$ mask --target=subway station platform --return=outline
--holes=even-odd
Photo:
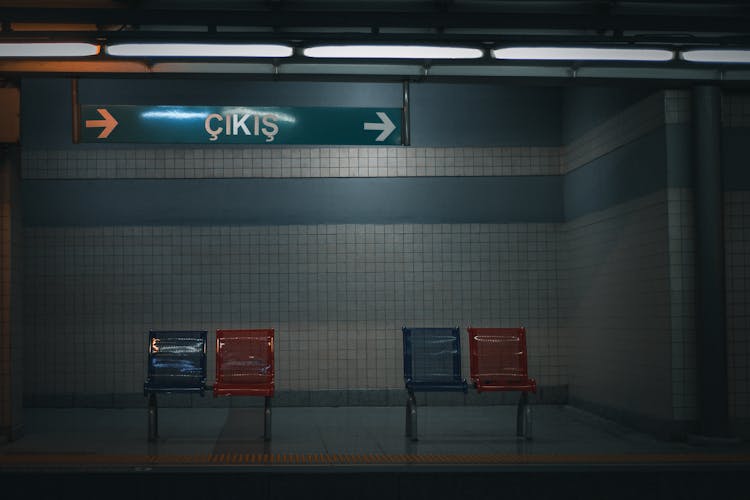
[[[19,494],[35,493],[30,498],[97,498],[137,494],[139,498],[205,498],[214,487],[224,492],[220,498],[466,498],[467,493],[482,498],[702,498],[724,493],[723,498],[744,498],[732,495],[750,469],[750,444],[745,442],[696,445],[662,441],[568,406],[535,405],[532,441],[515,437],[515,408],[511,406],[458,407],[424,407],[419,409],[419,439],[416,443],[404,437],[404,409],[398,407],[274,408],[271,442],[263,441],[263,417],[261,408],[160,409],[160,440],[148,443],[146,409],[27,409],[25,435],[20,440],[0,446],[1,479]]]

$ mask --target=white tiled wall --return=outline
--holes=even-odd
[[[138,393],[144,380],[146,335],[149,329],[199,329],[273,327],[277,332],[277,386],[279,390],[378,389],[403,387],[401,326],[527,325],[529,333],[530,370],[543,386],[564,383],[557,329],[557,224],[402,225],[324,225],[286,226],[27,228],[25,234],[25,325],[27,338],[25,390],[30,398],[34,395]]]
[[[145,342],[148,329],[199,329],[272,327],[277,329],[277,387],[282,391],[403,388],[401,326],[499,326],[524,324],[529,330],[530,370],[543,386],[564,385],[557,331],[556,261],[558,224],[423,224],[278,226],[27,228],[25,235],[25,324],[31,349],[26,351],[26,397],[69,394],[127,394],[140,392],[145,373]],[[211,148],[191,147],[182,149],[120,149],[23,152],[23,173],[27,179],[128,178],[457,176],[556,175],[560,172],[558,147],[457,148]],[[208,373],[213,377],[212,345]],[[468,351],[463,363],[468,376]]]
[[[566,339],[570,369],[570,392],[575,398],[600,405],[650,417],[664,419],[672,419],[672,392],[669,275],[667,200],[664,191],[653,195],[581,217],[564,225],[561,236],[560,287],[561,336]]]
[[[443,148],[367,147],[296,147],[219,148],[187,147],[178,149],[125,149],[33,150],[24,152],[23,176],[27,179],[62,178],[193,178],[256,177],[265,178],[338,177],[481,176],[532,175],[557,175],[560,170],[558,147]]]
[[[725,250],[727,313],[730,395],[730,416],[736,419],[750,420],[750,191],[725,192],[725,231],[726,237]]]
[[[572,395],[595,404],[661,419],[690,420],[695,417],[694,240],[692,194],[690,189],[670,189],[570,221],[563,226],[560,266],[561,334],[568,342]],[[566,172],[627,145],[635,139],[661,126],[688,122],[690,118],[690,96],[689,92],[668,90],[656,93],[596,126],[564,148],[562,171]]]
[[[561,157],[561,173],[566,173],[584,165],[628,143],[665,124],[665,118],[664,93],[656,92],[647,98],[640,101],[600,124],[595,126],[562,148]]]

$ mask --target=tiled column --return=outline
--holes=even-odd
[[[9,207],[7,202],[5,177],[6,167],[6,151],[0,149],[0,173],[2,181],[0,212],[0,424],[1,440],[7,439],[10,433],[10,426],[12,410],[11,397],[11,354],[10,331],[8,321],[8,301],[9,297],[8,290],[9,259],[10,253],[9,245],[10,241],[7,237],[9,222]]]
[[[747,257],[750,253],[750,176],[747,167],[747,145],[750,141],[750,94],[727,92],[722,97],[722,169],[724,174],[725,246],[725,265],[727,305],[727,334],[729,393],[729,415],[733,433],[744,438],[750,438],[750,261]]]
[[[20,261],[16,252],[20,247],[20,218],[16,209],[18,205],[18,170],[20,161],[17,146],[0,146],[0,203],[0,440],[15,439],[21,432],[22,389],[21,380],[22,367],[20,326],[21,322],[19,279],[21,275]]]
[[[697,419],[696,398],[696,381],[695,280],[695,239],[694,200],[691,166],[691,95],[689,90],[667,90],[665,94],[665,117],[667,160],[669,256],[669,278],[672,363],[672,388],[673,418],[682,431],[686,431],[694,426]]]
[[[697,279],[696,296],[698,391],[698,408],[700,431],[704,436],[719,437],[728,434],[728,391],[725,300],[723,208],[723,195],[720,144],[721,129],[720,92],[718,87],[701,87],[693,89],[693,163],[695,191],[696,255],[696,271]]]

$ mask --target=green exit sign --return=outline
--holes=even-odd
[[[89,143],[164,143],[209,144],[261,144],[270,145],[283,144],[360,145],[402,145],[401,108],[274,107],[236,106],[148,106],[126,105],[81,105],[80,110],[79,141]]]

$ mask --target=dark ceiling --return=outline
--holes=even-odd
[[[54,73],[87,74],[119,73],[248,74],[263,78],[294,77],[305,78],[311,75],[380,76],[387,78],[512,78],[519,77],[571,79],[592,78],[663,79],[693,81],[750,82],[750,73],[743,64],[686,64],[678,55],[687,50],[699,48],[750,48],[750,0],[730,1],[685,0],[681,1],[613,0],[203,0],[0,0],[0,42],[83,41],[102,47],[123,42],[275,42],[292,46],[294,56],[282,60],[196,59],[113,59],[103,50],[95,57],[69,61],[0,59],[0,74]],[[312,60],[303,56],[303,49],[315,44],[364,43],[468,45],[482,50],[483,57],[469,63],[440,60],[408,61]],[[490,56],[491,49],[504,46],[537,45],[662,48],[677,54],[672,61],[661,64],[606,63],[578,61],[497,61]]]
[[[618,1],[528,0],[524,1],[484,0],[439,0],[429,1],[395,0],[380,1],[364,0],[295,1],[289,0],[140,0],[4,1],[0,2],[0,20],[5,38],[28,29],[27,23],[66,23],[89,26],[85,29],[126,37],[157,37],[180,38],[179,33],[203,34],[204,38],[232,38],[294,41],[298,40],[467,41],[495,44],[505,42],[558,40],[644,43],[649,42],[691,44],[746,44],[750,39],[750,4],[746,1]]]

